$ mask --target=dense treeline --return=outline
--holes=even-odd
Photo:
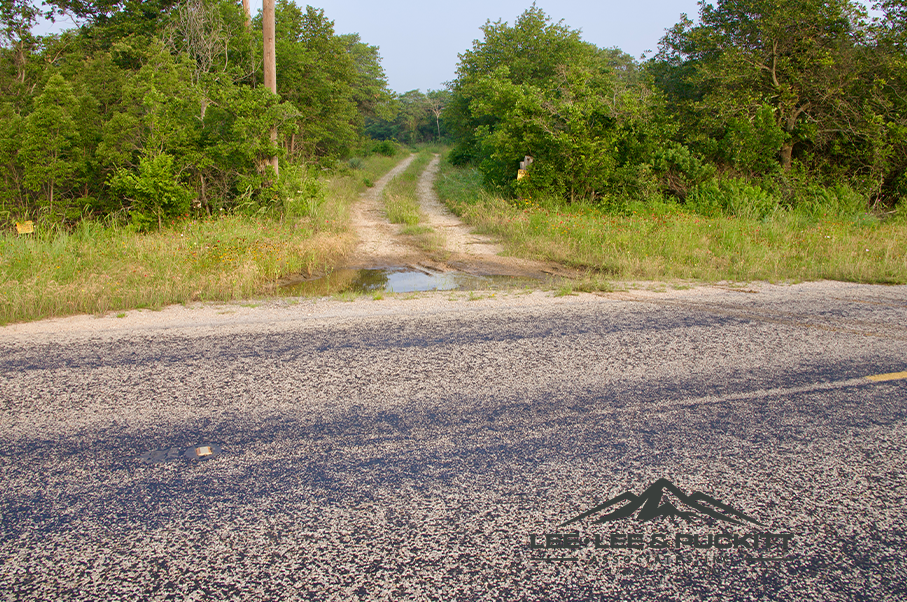
[[[141,230],[157,226],[166,218],[192,211],[211,214],[226,210],[258,211],[279,199],[281,187],[304,188],[313,182],[299,169],[286,169],[279,182],[266,162],[275,152],[292,164],[329,163],[350,154],[361,145],[365,118],[389,117],[393,98],[387,87],[377,48],[362,42],[357,35],[338,35],[321,9],[302,9],[289,0],[277,1],[278,97],[262,87],[261,30],[260,16],[247,23],[241,4],[231,0],[67,1],[44,2],[43,15],[31,1],[3,0],[0,9],[0,222],[37,218],[56,222],[100,215],[120,215]],[[31,32],[39,19],[65,13],[78,17],[84,25],[57,35],[38,37]],[[280,132],[276,149],[268,136],[273,126]]]
[[[450,90],[389,92],[377,49],[353,34],[339,36],[322,10],[277,0],[278,97],[262,88],[260,16],[248,23],[239,2],[228,0],[55,0],[38,4],[27,0],[0,0],[0,222],[39,219],[60,223],[87,216],[116,215],[143,230],[186,212],[260,211],[279,201],[285,190],[318,196],[317,185],[302,169],[287,169],[277,180],[265,160],[276,153],[293,165],[330,164],[368,146],[368,138],[409,143],[454,140],[453,161],[477,164],[488,181],[517,196],[543,195],[610,205],[676,200],[705,213],[726,211],[761,216],[785,206],[810,210],[889,211],[907,195],[907,11],[904,0],[886,0],[878,6],[882,18],[870,20],[862,6],[849,0],[725,0],[703,5],[696,22],[685,17],[663,37],[657,55],[641,63],[617,49],[602,49],[583,41],[578,33],[532,6],[514,24],[486,23],[482,38],[463,54]],[[42,38],[31,33],[39,20],[66,12],[83,24],[76,29]],[[535,158],[525,179],[516,181],[516,168],[526,154]],[[275,148],[268,134],[274,126],[280,134]]]
[[[513,23],[486,23],[481,38],[461,58],[444,119],[456,141],[452,160],[477,164],[488,181],[517,196],[543,195],[615,205],[638,202],[678,201],[704,212],[726,211],[761,216],[783,207],[797,207],[810,211],[884,211],[895,207],[907,194],[907,13],[904,0],[887,0],[878,7],[884,17],[871,21],[862,6],[848,0],[719,0],[713,5],[702,3],[698,23],[685,17],[664,35],[657,55],[641,64],[617,49],[600,49],[582,40],[578,32],[551,20],[534,5]],[[526,178],[516,181],[518,165],[526,154],[534,157]]]
[[[443,112],[449,101],[450,95],[449,90],[429,90],[426,94],[417,89],[402,94],[396,95],[389,115],[371,116],[366,119],[365,131],[372,138],[378,140],[395,140],[409,144],[440,142],[450,137],[446,123],[442,118]]]

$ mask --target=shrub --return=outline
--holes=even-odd
[[[825,216],[850,217],[866,213],[868,206],[866,198],[856,192],[846,184],[837,184],[829,187],[815,186],[810,186],[806,189],[797,205],[798,209],[814,217]]]
[[[703,215],[714,216],[724,213],[746,218],[761,219],[770,215],[780,206],[779,200],[769,192],[758,186],[749,184],[744,178],[729,178],[722,180],[710,180],[694,187],[686,200],[686,205],[691,209]]]
[[[162,224],[163,219],[187,213],[194,195],[191,190],[179,182],[174,172],[174,160],[170,155],[163,153],[153,157],[145,156],[141,158],[137,173],[120,168],[109,181],[109,185],[116,193],[124,196],[130,203],[129,215],[131,225],[139,231],[146,231],[152,229],[156,221],[158,229]]]
[[[398,145],[392,141],[388,140],[383,140],[376,143],[372,148],[372,153],[389,157],[393,157],[397,155],[399,151]]]

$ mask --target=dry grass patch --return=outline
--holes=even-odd
[[[461,218],[481,232],[501,237],[509,254],[520,257],[555,261],[619,280],[780,281],[832,280],[899,284],[907,282],[907,224],[904,220],[881,222],[871,216],[841,216],[818,219],[785,210],[764,221],[731,216],[711,217],[685,212],[681,205],[641,206],[637,212],[613,213],[596,206],[524,200],[510,203],[483,190],[478,173],[443,164],[437,187],[442,198]]]
[[[225,301],[269,294],[277,279],[300,273],[311,274],[330,270],[355,248],[355,236],[348,230],[349,208],[364,188],[361,172],[365,170],[377,177],[379,169],[389,170],[396,162],[381,157],[365,160],[363,169],[335,176],[326,182],[326,199],[312,215],[291,218],[232,215],[214,219],[180,221],[157,232],[141,234],[119,227],[105,227],[97,223],[84,222],[71,232],[39,232],[29,236],[0,235],[0,324],[83,313],[95,314],[139,308],[158,308],[175,303],[195,301]]]

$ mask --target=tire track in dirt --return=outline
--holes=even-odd
[[[434,183],[438,174],[440,162],[440,158],[436,155],[423,172],[418,183],[418,194],[422,211],[426,219],[426,225],[441,234],[445,243],[444,247],[447,252],[453,254],[474,256],[478,257],[487,256],[495,257],[503,253],[503,247],[487,237],[474,234],[471,229],[449,211],[441,202],[434,188]]]
[[[383,189],[392,179],[407,168],[413,159],[412,155],[402,161],[365,193],[351,211],[351,225],[360,240],[350,268],[382,268],[403,267],[434,271],[457,271],[478,275],[502,275],[525,276],[543,279],[555,276],[576,276],[574,272],[558,264],[502,256],[504,249],[502,245],[489,237],[476,234],[442,204],[434,189],[434,183],[439,171],[440,158],[436,155],[421,175],[417,187],[419,202],[424,217],[423,224],[439,234],[443,244],[430,250],[420,247],[418,237],[401,234],[404,226],[390,223],[386,216],[382,200]]]
[[[351,208],[350,224],[359,240],[355,253],[354,267],[390,267],[396,265],[408,255],[408,248],[398,240],[401,226],[388,222],[381,199],[384,188],[396,176],[404,171],[416,156],[411,154],[376,182],[374,186],[362,194],[360,201]]]
[[[475,233],[471,227],[465,224],[445,207],[433,187],[439,171],[440,157],[436,154],[421,176],[418,187],[419,200],[427,225],[440,234],[444,244],[443,251],[432,254],[431,260],[444,260],[436,269],[455,270],[478,275],[500,275],[525,276],[542,279],[548,279],[552,277],[575,277],[579,275],[574,271],[552,262],[544,262],[505,256],[505,249],[501,244],[490,237]]]

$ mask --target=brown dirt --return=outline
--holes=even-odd
[[[417,190],[424,219],[421,224],[435,231],[428,237],[436,244],[424,245],[425,237],[402,235],[403,226],[391,223],[387,220],[381,199],[383,189],[391,179],[406,168],[414,157],[405,159],[367,191],[351,212],[351,225],[360,241],[347,268],[407,267],[437,271],[457,271],[477,275],[500,275],[523,276],[545,279],[562,276],[572,277],[577,275],[574,271],[555,263],[528,260],[503,256],[504,249],[499,242],[489,237],[476,234],[441,203],[434,189],[434,182],[440,165],[437,154],[420,177]]]

